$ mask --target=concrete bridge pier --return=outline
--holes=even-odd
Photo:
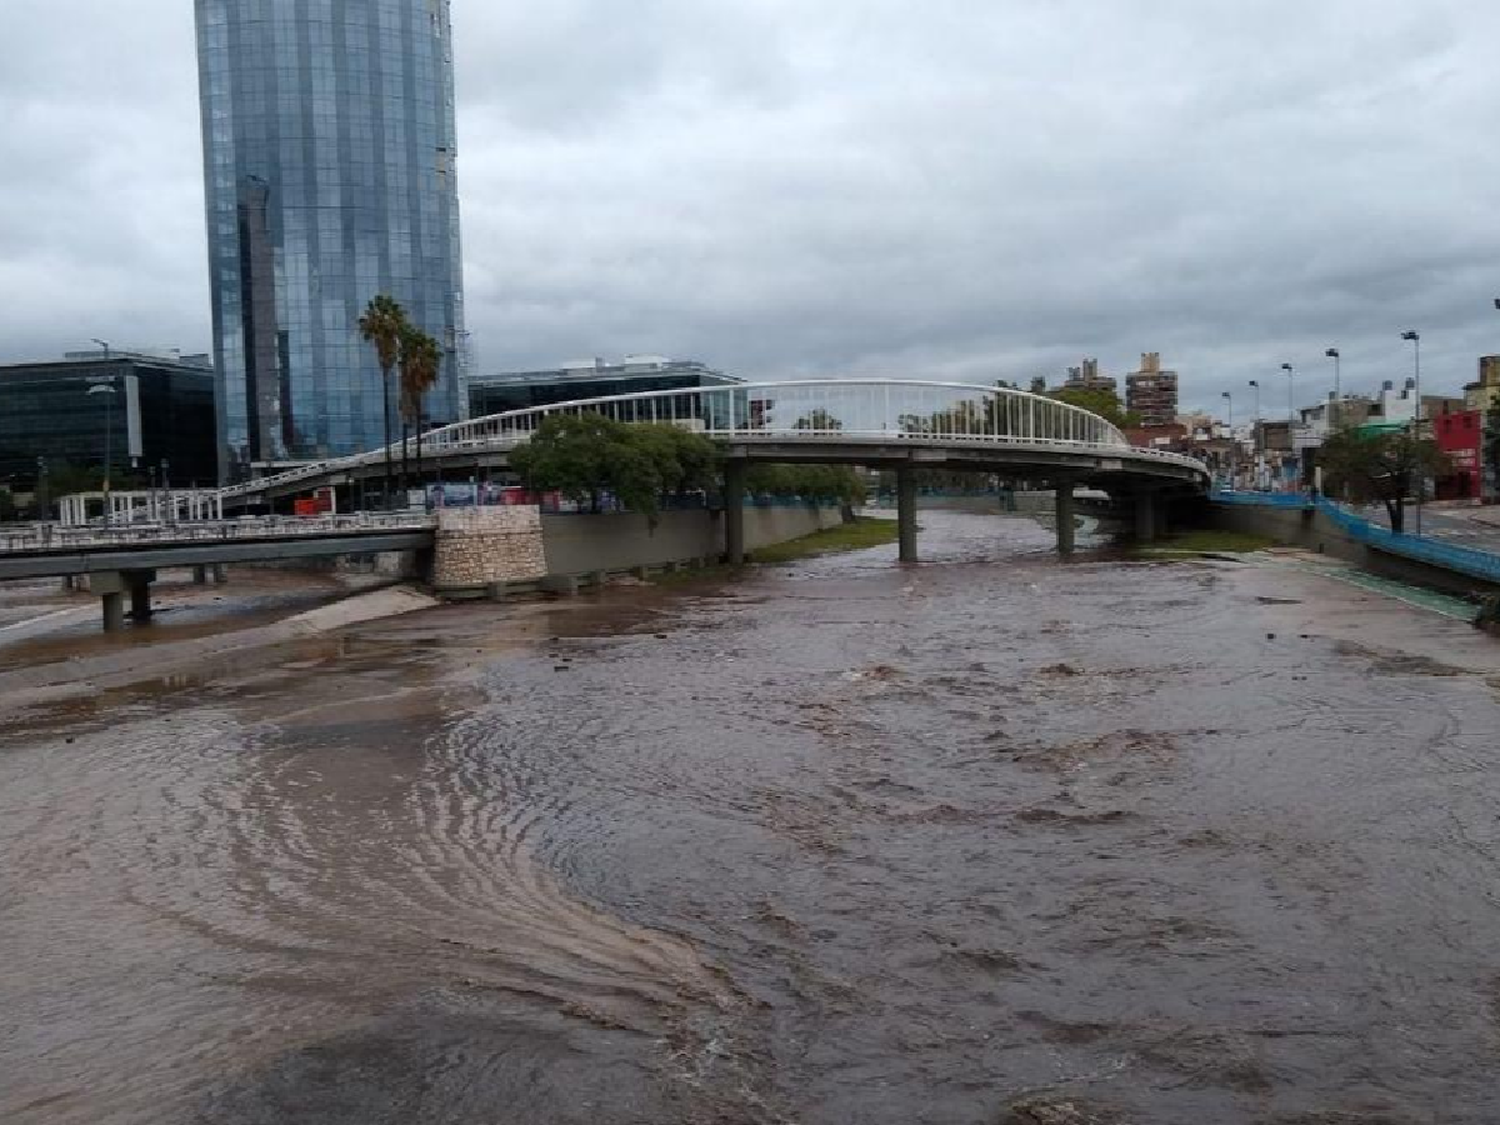
[[[150,585],[156,578],[155,570],[135,570],[131,571],[103,572],[90,575],[90,589],[101,596],[103,627],[106,634],[123,631],[125,619],[125,595],[130,595],[130,615],[138,623],[147,622],[152,616]]]
[[[130,582],[131,606],[130,617],[138,623],[149,620],[153,614],[150,595],[150,580],[133,576]]]
[[[119,591],[108,591],[101,594],[103,617],[103,628],[106,633],[117,633],[124,630],[124,622],[123,593]]]
[[[729,460],[724,463],[724,506],[726,563],[731,566],[742,566],[745,560],[744,531],[744,514],[746,462],[742,460]]]
[[[1074,553],[1076,536],[1076,510],[1074,490],[1075,485],[1072,480],[1064,478],[1055,481],[1055,506],[1057,545],[1059,556],[1066,557]]]
[[[917,536],[917,490],[915,470],[907,466],[896,469],[899,561],[904,564],[914,564],[918,562]]]
[[[1135,519],[1135,536],[1138,542],[1146,543],[1154,541],[1162,529],[1161,501],[1157,493],[1151,490],[1144,489],[1137,492],[1134,497]]]

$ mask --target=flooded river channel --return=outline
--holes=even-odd
[[[760,571],[740,582],[620,589],[566,603],[438,608],[250,654],[221,666],[0,715],[0,1120],[10,1125],[748,1123],[1026,1125],[1492,1125],[1500,1120],[1500,682],[1466,625],[1281,563],[1055,561],[1044,529],[1018,521],[924,513],[923,568],[899,569],[891,547]]]

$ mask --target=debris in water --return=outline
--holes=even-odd
[[[1029,1101],[1012,1106],[1003,1120],[1003,1125],[1104,1125],[1102,1119],[1084,1112],[1071,1102],[1052,1102]]]

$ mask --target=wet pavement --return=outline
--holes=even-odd
[[[0,728],[0,1119],[8,1123],[774,1123],[1076,1123],[1403,1125],[1500,1122],[1500,662],[1465,625],[1290,566],[1051,559],[1046,532],[1020,520],[925,513],[922,569],[896,568],[893,547],[774,568],[736,584],[622,589],[568,603],[446,607],[250,655],[238,666],[10,714]]]
[[[195,585],[188,570],[164,570],[151,588],[153,617],[146,623],[128,622],[124,633],[106,636],[101,632],[102,610],[99,597],[86,591],[63,592],[59,579],[0,582],[0,672],[79,658],[93,654],[141,648],[264,625],[348,596],[351,592],[390,581],[374,575],[340,575],[310,571],[243,566],[232,569],[229,585]]]

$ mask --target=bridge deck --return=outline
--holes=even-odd
[[[356,554],[431,548],[434,540],[433,520],[423,517],[373,523],[368,520],[278,529],[259,524],[244,526],[231,522],[219,525],[195,525],[191,528],[132,528],[110,533],[92,528],[84,535],[51,529],[26,536],[12,535],[0,540],[0,579],[54,577]]]

